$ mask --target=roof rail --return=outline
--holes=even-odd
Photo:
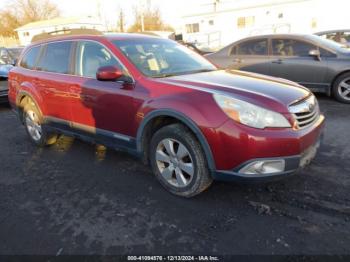
[[[36,41],[46,40],[52,38],[63,36],[78,35],[103,35],[103,33],[102,32],[95,29],[62,29],[64,30],[60,30],[44,33],[37,35],[33,36],[31,43],[38,42]]]

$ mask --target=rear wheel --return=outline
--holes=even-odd
[[[42,117],[40,112],[37,108],[35,104],[32,100],[28,98],[24,101],[23,112],[23,120],[26,130],[27,133],[31,141],[38,146],[43,146],[50,145],[54,144],[57,140],[57,134],[55,134],[47,133],[44,129],[42,125],[43,121],[42,122]]]
[[[333,94],[333,95],[339,102],[346,103],[350,103],[350,73],[346,73],[339,76],[334,83],[332,90]]]
[[[209,187],[212,182],[212,179],[209,173],[205,156],[200,145],[192,133],[187,128],[180,124],[173,124],[162,128],[155,133],[151,140],[150,153],[150,158],[153,171],[161,184],[170,192],[179,196],[190,197],[197,195]]]

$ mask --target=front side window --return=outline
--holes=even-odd
[[[46,45],[44,52],[40,59],[38,63],[37,68],[39,70],[56,73],[66,74],[70,74],[70,56],[72,44],[71,40],[62,42],[50,43]]]
[[[309,56],[309,51],[312,50],[317,49],[317,47],[309,43],[302,41],[290,39],[273,39],[272,41],[272,45],[273,55],[278,56],[290,56],[305,57]]]
[[[144,75],[152,77],[163,77],[186,74],[217,70],[216,67],[209,62],[204,58],[193,51],[175,42],[167,40],[157,39],[136,39],[132,40],[118,40],[113,42],[122,52]]]
[[[267,43],[267,39],[258,39],[256,40],[251,40],[241,43],[240,43],[232,48],[231,53],[231,55],[267,55],[268,53]]]
[[[97,43],[89,41],[83,41],[78,43],[76,57],[76,67],[75,69],[76,75],[85,77],[96,78],[96,74],[98,69],[103,66],[115,66],[120,69],[125,71],[122,65],[116,59],[111,53],[111,52],[101,45]]]
[[[20,66],[27,69],[34,69],[39,53],[40,49],[40,46],[36,46],[32,48],[27,52],[26,53],[21,61]]]

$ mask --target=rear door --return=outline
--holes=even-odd
[[[71,98],[69,92],[69,88],[72,80],[72,70],[70,60],[71,60],[73,41],[63,41],[50,43],[43,46],[43,50],[36,67],[37,72],[33,80],[43,99],[46,109],[46,116],[51,118],[51,120],[58,120],[71,121],[72,118],[71,113]]]
[[[322,59],[320,60],[313,56],[309,56],[309,50],[318,50],[317,46],[310,42],[302,40],[289,38],[284,38],[275,38],[271,39],[272,52],[273,58],[270,64],[270,75],[283,78],[297,82],[309,88],[318,88],[324,85],[327,72],[327,68],[328,64],[326,59]]]

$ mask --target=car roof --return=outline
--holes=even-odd
[[[238,41],[250,39],[268,38],[288,37],[303,38],[309,36],[309,34],[298,34],[287,33],[283,34],[268,34],[260,35],[250,36],[243,39],[238,40]]]
[[[350,32],[350,29],[339,29],[335,30],[331,30],[323,31],[315,33],[315,35],[320,35],[332,33],[345,32]]]
[[[39,40],[32,43],[32,45],[36,45],[53,42],[59,41],[72,40],[80,39],[93,40],[97,40],[97,41],[106,39],[111,41],[112,40],[118,40],[149,39],[162,39],[166,40],[166,39],[155,36],[133,33],[106,33],[108,34],[96,35],[83,34],[64,36],[66,35],[61,35],[53,36],[47,39]]]

